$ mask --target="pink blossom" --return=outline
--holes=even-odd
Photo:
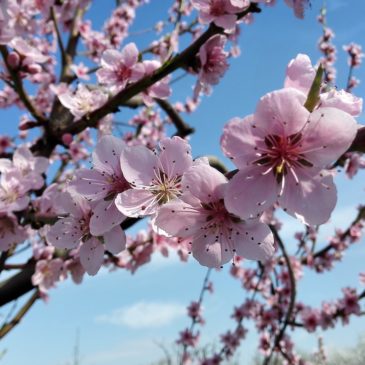
[[[159,209],[155,222],[156,226],[171,235],[184,238],[189,238],[192,246],[191,250],[194,256],[202,265],[210,267],[218,267],[231,260],[235,253],[249,259],[264,261],[274,253],[273,242],[273,237],[268,226],[256,220],[244,221],[230,213],[226,209],[223,202],[224,191],[227,185],[227,180],[224,175],[208,165],[200,164],[193,167],[184,174],[181,183],[184,189],[188,192],[179,199],[173,200]]]
[[[4,153],[9,148],[13,146],[13,142],[12,142],[11,138],[5,135],[0,135],[0,154]]]
[[[345,91],[346,90],[339,90],[333,89],[328,92],[320,95],[321,102],[321,107],[332,107],[337,108],[346,112],[353,116],[358,116],[362,113],[363,103],[363,99]]]
[[[111,49],[104,51],[101,61],[101,67],[97,72],[98,81],[103,84],[112,86],[112,90],[118,91],[124,88],[128,82],[134,82],[143,77],[144,73],[144,68],[143,64],[138,62],[138,49],[134,43],[129,43],[123,48],[121,52]]]
[[[312,309],[308,307],[305,307],[301,312],[301,316],[303,323],[305,329],[309,332],[314,332],[319,324],[320,324],[321,316],[319,311],[315,309]]]
[[[22,64],[26,64],[28,65],[34,63],[46,63],[49,58],[49,57],[41,53],[37,48],[30,45],[27,41],[20,37],[15,37],[10,43],[11,47],[12,47],[21,55],[26,58],[25,59]]]
[[[39,287],[40,291],[46,293],[50,288],[55,287],[55,283],[60,280],[60,277],[62,273],[63,263],[62,259],[57,258],[50,260],[39,260],[36,264],[35,272],[32,277],[32,284]]]
[[[92,213],[91,208],[86,200],[80,195],[76,193],[64,193],[59,202],[60,206],[59,208],[64,217],[58,220],[48,231],[46,237],[48,243],[58,248],[67,249],[72,249],[80,247],[80,262],[89,275],[95,275],[102,265],[104,256],[104,250],[107,250],[113,254],[117,254],[124,249],[126,240],[124,232],[119,226],[116,226],[109,231],[103,234],[103,237],[96,237],[91,235],[89,224]]]
[[[342,289],[344,296],[339,302],[339,307],[340,305],[341,310],[343,310],[345,315],[355,314],[358,315],[360,314],[361,310],[359,302],[359,299],[355,289],[346,287]]]
[[[82,282],[85,271],[78,257],[72,257],[74,258],[65,261],[64,264],[65,269],[69,272],[70,272],[72,280],[77,284],[79,284]]]
[[[58,97],[60,101],[75,117],[79,119],[95,110],[99,108],[107,102],[108,96],[104,92],[99,89],[89,89],[87,86],[80,84],[77,89],[75,93],[73,93],[68,89],[67,91],[58,93]]]
[[[237,19],[237,15],[236,14],[248,7],[250,2],[246,0],[192,0],[193,6],[199,10],[199,19],[201,23],[205,24],[213,22],[218,26],[223,28],[228,31],[232,31],[235,27]]]
[[[354,43],[350,43],[350,44],[343,46],[343,48],[349,55],[348,63],[350,67],[357,67],[361,65],[363,56],[365,55],[362,53],[362,47],[359,45]]]
[[[79,79],[89,80],[90,78],[89,74],[88,76],[89,68],[83,64],[82,62],[78,64],[72,64],[70,67],[70,68],[75,74]]]
[[[165,99],[169,97],[171,93],[171,89],[169,83],[170,77],[168,76],[155,83],[146,90],[142,91],[142,97],[144,102],[147,106],[151,106],[153,103],[153,98]],[[143,65],[145,69],[145,76],[153,74],[154,71],[161,67],[161,63],[155,59],[151,61],[143,61]]]
[[[177,343],[187,347],[196,347],[199,341],[199,332],[195,334],[194,334],[188,329],[183,330],[185,331],[180,332],[180,338],[176,341]]]
[[[182,194],[181,180],[182,176],[192,165],[191,149],[188,143],[179,137],[161,139],[160,146],[161,151],[159,155],[155,153],[143,146],[126,147],[123,151],[121,157],[121,168],[125,178],[130,184],[132,188],[118,195],[115,203],[118,209],[126,216],[135,217],[155,214],[162,205],[179,196]]]
[[[10,249],[14,245],[23,242],[27,237],[25,229],[19,225],[15,216],[10,214],[8,215],[0,214],[0,251],[6,251]]]
[[[15,32],[14,30],[12,17],[10,16],[9,7],[9,0],[2,0],[0,3],[0,44],[4,44],[5,45],[9,43],[13,38],[15,36]]]
[[[310,59],[307,55],[303,54],[298,54],[295,59],[292,59],[289,63],[287,67],[286,73],[286,77],[284,83],[285,88],[291,87],[301,91],[307,95],[315,77],[316,71],[312,64]]]
[[[293,9],[295,16],[301,19],[305,18],[304,17],[304,13],[305,7],[309,5],[310,4],[310,0],[285,0],[285,2],[289,7]]]
[[[219,35],[215,35],[208,40],[199,50],[200,68],[199,76],[198,87],[208,88],[209,91],[209,85],[214,85],[218,83],[220,78],[223,76],[228,67],[227,59],[228,53],[224,51],[224,46],[226,41],[226,37]]]
[[[187,310],[188,312],[188,316],[192,318],[195,324],[196,323],[204,324],[204,320],[202,316],[202,308],[200,303],[195,301],[194,301],[188,306]]]
[[[336,203],[336,190],[331,174],[322,169],[338,159],[350,146],[357,132],[357,123],[349,114],[334,108],[320,108],[311,113],[303,106],[306,99],[303,93],[291,88],[288,88],[272,92],[262,97],[254,114],[243,119],[235,118],[225,126],[221,142],[222,149],[240,170],[231,180],[226,191],[225,203],[229,211],[244,218],[257,215],[277,203],[287,212],[309,225],[321,224],[327,221]]]
[[[286,77],[284,83],[284,87],[287,88],[292,87],[302,92],[306,96],[307,96],[314,79],[316,71],[311,62],[310,58],[306,55],[302,54],[298,54],[295,59],[291,60],[286,71]],[[346,112],[353,116],[357,116],[361,115],[363,102],[362,98],[357,97],[343,90],[337,90],[333,88],[326,92],[321,94],[320,95],[320,107],[332,107],[337,108]]]
[[[32,187],[28,184],[22,182],[22,176],[20,172],[16,170],[14,170],[4,173],[0,177],[0,213],[6,212],[19,211],[24,210],[28,206],[30,199],[26,194]]]
[[[107,135],[102,137],[98,142],[92,154],[92,158],[93,170],[81,169],[76,171],[76,178],[71,184],[77,192],[92,202],[93,208],[93,213],[90,220],[90,230],[91,234],[98,236],[110,230],[121,223],[126,217],[116,208],[115,201],[116,196],[129,188],[129,185],[122,173],[120,163],[120,156],[125,146],[123,141],[111,135]]]
[[[22,184],[26,184],[29,185],[29,189],[39,190],[44,184],[44,180],[42,174],[46,172],[49,164],[49,160],[44,157],[34,157],[29,149],[25,146],[20,146],[15,150],[12,163],[6,159],[0,159],[0,172],[7,172],[15,170],[22,175]]]

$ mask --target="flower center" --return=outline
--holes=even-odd
[[[153,195],[155,195],[159,205],[164,204],[173,199],[181,195],[181,176],[178,175],[172,178],[167,176],[163,171],[159,170],[158,173],[154,172],[156,177],[152,182],[150,189]]]
[[[313,164],[307,160],[304,154],[300,153],[302,138],[302,133],[296,133],[286,137],[273,134],[266,136],[264,140],[265,146],[262,148],[254,147],[259,153],[260,158],[254,161],[253,163],[259,166],[267,166],[268,168],[267,172],[272,171],[279,184],[283,178],[290,170],[295,177],[294,168],[313,167]]]

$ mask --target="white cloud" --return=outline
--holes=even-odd
[[[141,301],[130,306],[116,309],[109,314],[101,315],[95,318],[96,322],[125,326],[136,329],[140,328],[159,327],[168,325],[176,319],[182,316],[186,313],[186,309],[183,305],[176,303],[146,302]]]

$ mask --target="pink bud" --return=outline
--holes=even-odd
[[[10,52],[7,57],[7,61],[9,65],[12,69],[15,69],[19,67],[20,63],[20,57],[18,53],[14,52]]]
[[[41,72],[42,70],[41,66],[38,64],[29,64],[31,65],[27,65],[26,70],[28,73],[33,74],[33,75]]]
[[[70,133],[66,133],[62,135],[62,142],[67,146],[68,146],[72,143],[73,139],[72,133],[71,135]]]

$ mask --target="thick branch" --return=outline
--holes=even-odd
[[[0,307],[20,297],[35,288],[32,283],[31,278],[35,271],[35,261],[32,259],[25,264],[23,270],[11,277],[2,283],[0,283]],[[139,218],[127,218],[121,225],[124,230],[128,229],[130,227],[140,220]]]
[[[33,283],[32,285],[31,278],[35,269],[35,262],[31,259],[25,266],[23,270],[11,277],[4,282],[0,284],[0,307],[16,299],[25,294],[34,288]]]

